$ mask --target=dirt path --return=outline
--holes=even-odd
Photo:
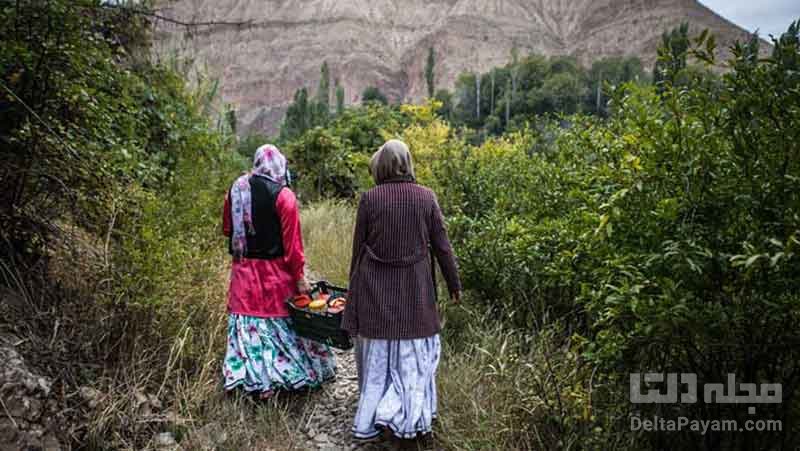
[[[303,449],[319,451],[340,451],[345,450],[376,451],[410,449],[418,449],[408,442],[389,441],[391,442],[380,441],[367,443],[359,442],[353,439],[351,429],[357,406],[359,394],[356,365],[353,351],[342,351],[334,349],[337,361],[337,377],[335,381],[325,386],[310,399],[307,408],[310,413],[306,423],[298,433],[297,442]],[[306,273],[311,281],[321,280],[318,274],[306,267]]]
[[[353,440],[351,430],[353,420],[358,400],[358,390],[357,373],[353,351],[335,351],[337,360],[337,379],[314,396],[313,403],[309,408],[311,413],[308,421],[302,431],[302,439],[305,443],[303,448],[311,450],[329,451],[352,450],[374,451],[398,449],[397,444],[385,443],[360,443]]]

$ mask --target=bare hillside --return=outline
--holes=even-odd
[[[437,55],[437,87],[452,87],[458,74],[467,70],[483,70],[506,63],[515,45],[521,54],[532,52],[548,55],[574,55],[584,63],[609,55],[636,55],[651,65],[662,32],[687,20],[695,31],[707,28],[716,33],[721,49],[726,49],[734,40],[746,37],[747,33],[694,0],[240,0],[178,0],[162,3],[167,16],[186,22],[224,22],[216,25],[187,28],[164,22],[158,22],[157,54],[162,57],[174,54],[190,57],[213,76],[221,78],[223,99],[236,107],[241,130],[275,131],[296,89],[305,86],[315,90],[322,61],[327,60],[334,78],[339,78],[346,91],[346,103],[359,102],[359,95],[366,86],[377,85],[394,100],[418,101],[425,93],[423,70],[428,47],[433,46]]]

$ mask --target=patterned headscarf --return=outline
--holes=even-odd
[[[286,158],[275,145],[267,144],[258,148],[255,153],[253,167],[251,171],[238,178],[234,183],[231,190],[231,205],[233,229],[232,240],[233,258],[239,260],[246,252],[247,243],[246,236],[255,236],[255,229],[252,222],[252,209],[250,178],[255,176],[264,178],[285,187],[290,182]]]

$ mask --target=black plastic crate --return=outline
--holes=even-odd
[[[306,308],[301,309],[294,306],[292,302],[293,298],[289,298],[287,302],[294,329],[299,336],[343,350],[349,350],[354,346],[347,332],[341,329],[341,324],[344,311],[338,313],[316,312]],[[312,289],[308,294],[313,298],[320,293],[330,294],[329,302],[340,297],[347,299],[347,289],[334,286],[325,281],[321,281],[312,285]]]

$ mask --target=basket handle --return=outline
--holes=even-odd
[[[329,282],[325,280],[319,280],[315,285],[322,291],[327,291],[330,286]]]

